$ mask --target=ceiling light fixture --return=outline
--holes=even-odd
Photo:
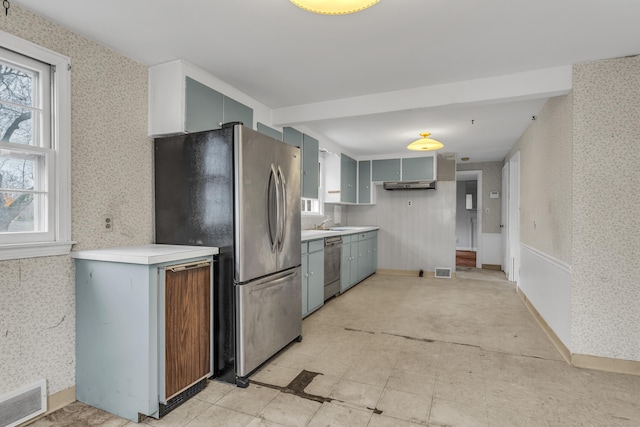
[[[422,138],[413,142],[406,147],[410,150],[419,151],[430,151],[437,150],[443,148],[443,144],[436,140],[428,138],[431,134],[429,133],[421,133]]]
[[[379,2],[381,0],[289,0],[298,7],[313,13],[329,15],[337,15],[348,14],[358,12],[368,8]]]

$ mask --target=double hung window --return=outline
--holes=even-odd
[[[0,50],[0,259],[5,259],[68,253],[70,248],[69,135],[69,63],[68,59],[18,38],[3,34],[3,41]]]

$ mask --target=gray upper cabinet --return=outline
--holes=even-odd
[[[253,110],[249,107],[229,97],[225,96],[223,98],[223,118],[222,123],[235,122],[242,122],[246,126],[253,129]]]
[[[299,131],[294,128],[288,127],[283,127],[283,141],[288,144],[301,148],[303,141],[303,134]]]
[[[398,157],[398,159],[394,159],[372,160],[372,181],[397,181],[401,180],[400,170],[401,168],[401,161]]]
[[[280,141],[284,140],[283,139],[283,133],[266,125],[262,124],[264,123],[257,122],[257,131],[263,134],[271,137]]]
[[[366,204],[371,203],[371,161],[358,161],[358,203],[362,204]]]
[[[402,158],[402,180],[410,181],[423,180],[430,180],[434,179],[434,157],[430,157]]]
[[[182,60],[178,60],[149,67],[149,136],[156,136],[189,132],[195,132],[219,128],[221,123],[239,121],[253,129],[253,109],[213,89],[214,84],[209,84],[213,77],[204,71]]]
[[[301,193],[302,197],[316,199],[318,198],[319,176],[319,142],[315,139],[305,134],[304,133],[302,144],[302,161],[301,165],[302,169],[302,188]]]
[[[186,76],[185,87],[185,132],[198,132],[218,128],[223,119],[223,95],[205,85],[194,80]]]
[[[348,203],[357,203],[357,161],[344,154],[341,154],[340,181],[340,201]]]
[[[301,148],[302,159],[301,166],[301,196],[305,198],[311,198],[318,199],[319,175],[318,163],[319,161],[319,143],[316,139],[304,134],[296,129],[289,127],[284,127],[282,136],[285,143]]]

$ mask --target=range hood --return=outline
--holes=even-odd
[[[384,182],[382,187],[386,190],[423,190],[436,189],[436,183],[435,179],[430,181],[400,181]]]

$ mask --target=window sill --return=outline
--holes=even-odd
[[[0,245],[0,260],[6,260],[30,258],[52,256],[67,255],[70,253],[72,245],[76,243],[72,241],[64,241],[62,242],[36,243],[12,244]]]

